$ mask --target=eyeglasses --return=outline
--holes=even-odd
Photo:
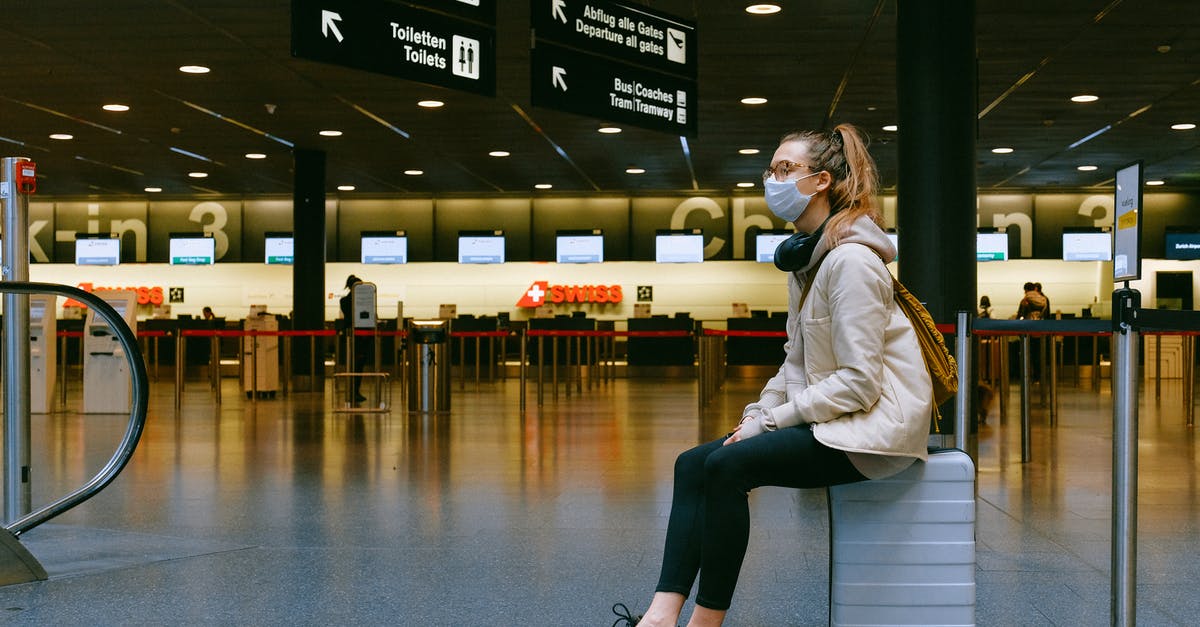
[[[764,181],[773,177],[776,181],[783,182],[798,168],[804,167],[809,169],[814,172],[818,171],[810,165],[797,163],[786,160],[782,160],[773,166],[767,167],[763,173],[762,177]]]

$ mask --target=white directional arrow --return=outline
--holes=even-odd
[[[565,92],[568,88],[565,80],[566,70],[563,68],[556,66],[552,66],[552,86],[560,87]]]
[[[552,18],[556,17],[560,19],[562,23],[566,24],[568,21],[564,11],[565,5],[565,0],[552,0]]]
[[[339,43],[343,41],[343,37],[338,28],[336,22],[341,21],[341,16],[335,12],[326,10],[322,10],[322,35],[328,38],[330,30]]]

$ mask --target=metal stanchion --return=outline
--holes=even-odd
[[[525,329],[521,329],[519,354],[520,354],[519,371],[520,409],[524,412],[526,405],[527,358],[527,335]]]
[[[1049,347],[1050,353],[1049,360],[1049,411],[1050,423],[1052,426],[1056,425],[1057,417],[1057,382],[1058,370],[1057,366],[1058,362],[1059,343],[1057,337],[1053,335],[1046,335],[1045,340]],[[1047,379],[1045,370],[1043,373],[1043,384]]]
[[[222,403],[222,398],[220,364],[220,336],[213,334],[210,339],[210,388],[214,393],[217,405]]]
[[[556,402],[558,399],[558,377],[559,373],[558,358],[559,336],[553,336],[551,340],[551,351],[552,357],[551,362],[551,377],[553,388],[552,397]]]
[[[544,336],[538,334],[538,345],[537,390],[537,397],[538,407],[542,406],[544,402],[543,381],[544,357]]]
[[[176,337],[175,366],[175,409],[178,411],[181,407],[181,399],[183,390],[185,355],[185,346],[184,335],[181,329]]]
[[[1029,462],[1031,457],[1030,426],[1030,410],[1029,385],[1031,364],[1030,345],[1030,338],[1028,334],[1021,334],[1020,338],[1021,372],[1020,392],[1021,400],[1020,416],[1021,424],[1021,460],[1023,464]]]
[[[1008,413],[1010,385],[1010,370],[1009,351],[1011,340],[1009,336],[997,336],[996,341],[999,357],[999,420],[1003,423],[1007,421]]]
[[[1195,343],[1195,335],[1187,335],[1184,339],[1185,351],[1186,359],[1184,363],[1186,371],[1184,383],[1184,399],[1186,420],[1186,424],[1189,428],[1194,426],[1195,401],[1194,397]]]
[[[290,380],[292,375],[291,352],[291,335],[284,335],[280,337],[282,344],[282,371],[281,375],[282,381],[282,394],[286,396],[290,390]]]
[[[67,336],[63,335],[58,338],[60,343],[57,357],[59,361],[58,373],[60,396],[60,404],[61,408],[65,409],[67,396],[66,389],[66,369],[69,363],[67,352]]]
[[[1113,358],[1113,402],[1112,525],[1111,601],[1111,625],[1129,627],[1136,625],[1136,548],[1137,520],[1138,356],[1138,333],[1132,326],[1133,314],[1138,305],[1138,292],[1123,288],[1114,293],[1113,301],[1114,307],[1112,342]]]
[[[1161,344],[1162,334],[1154,334],[1155,354],[1155,400],[1158,401],[1161,399],[1161,387],[1162,377],[1161,372],[1162,368],[1161,349]]]
[[[972,393],[970,381],[971,340],[969,312],[961,310],[957,312],[955,346],[958,374],[958,392],[955,399],[955,447],[963,451],[967,451],[968,418],[970,414]]]

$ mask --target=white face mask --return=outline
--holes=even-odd
[[[804,212],[814,195],[802,194],[796,186],[797,181],[820,174],[817,172],[792,180],[780,182],[771,177],[767,178],[764,182],[764,194],[767,205],[774,215],[788,222],[795,222]]]

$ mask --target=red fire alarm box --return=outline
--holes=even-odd
[[[36,164],[31,161],[19,161],[16,166],[15,181],[18,192],[25,194],[33,194],[36,190]]]

